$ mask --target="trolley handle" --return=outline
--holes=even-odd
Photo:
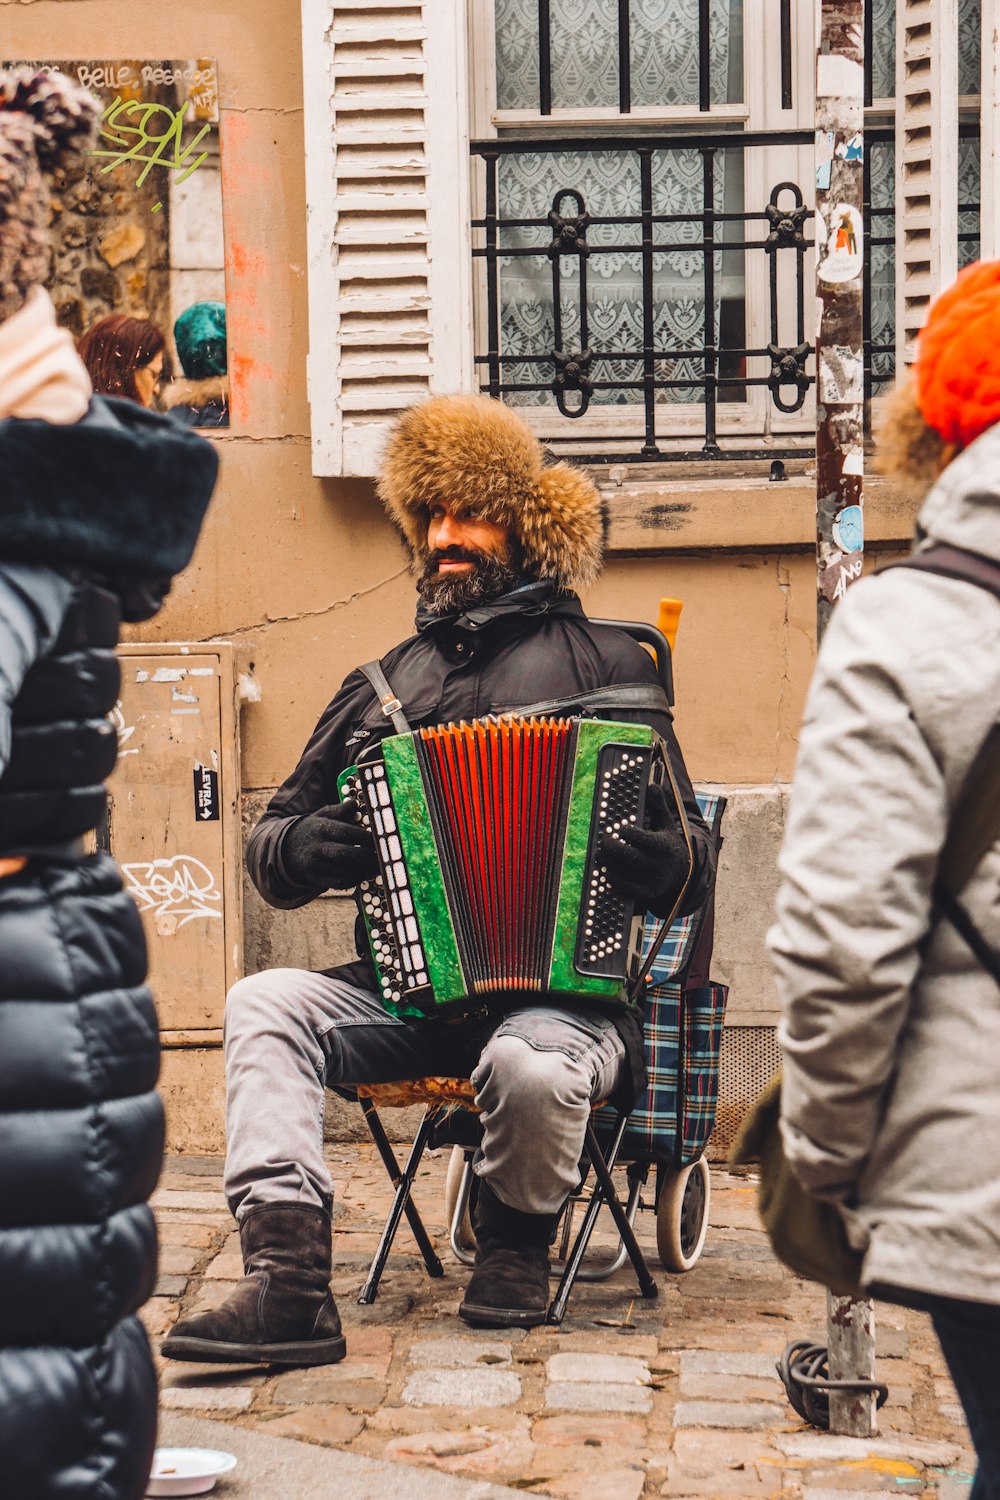
[[[674,706],[674,689],[673,682],[671,648],[664,634],[656,627],[645,622],[598,618],[591,618],[591,624],[622,630],[640,643],[652,647],[653,651],[657,675],[671,708]]]

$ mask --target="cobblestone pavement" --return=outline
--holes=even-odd
[[[339,1365],[295,1372],[161,1363],[161,1406],[316,1444],[571,1500],[638,1500],[642,1497],[795,1500],[860,1500],[889,1493],[954,1500],[970,1492],[972,1460],[962,1414],[925,1317],[890,1306],[877,1306],[878,1375],[891,1389],[876,1441],[831,1438],[802,1424],[787,1403],[773,1363],[788,1341],[805,1336],[825,1343],[823,1293],[782,1271],[756,1222],[753,1181],[715,1169],[709,1238],[701,1261],[681,1277],[656,1270],[661,1294],[655,1302],[639,1298],[628,1267],[605,1283],[578,1284],[562,1328],[512,1331],[467,1330],[455,1313],[468,1272],[446,1250],[444,1196],[447,1151],[427,1156],[415,1196],[446,1263],[445,1279],[428,1279],[404,1224],[375,1305],[364,1309],[355,1302],[391,1193],[372,1147],[350,1145],[329,1151],[337,1192],[333,1286],[348,1334],[348,1358]],[[238,1240],[223,1201],[219,1159],[169,1158],[155,1201],[161,1234],[161,1280],[143,1315],[155,1343],[180,1315],[218,1305],[241,1273]],[[642,1211],[636,1228],[655,1266],[654,1215]]]

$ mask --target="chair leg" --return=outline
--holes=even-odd
[[[617,1131],[613,1154],[609,1151],[607,1159],[603,1156],[592,1123],[588,1121],[586,1139],[586,1147],[599,1183],[635,1271],[644,1298],[651,1299],[658,1297],[658,1288],[639,1245],[633,1228],[615,1190],[611,1174],[617,1156],[620,1140]],[[622,1118],[622,1134],[627,1118]]]
[[[591,1122],[588,1121],[585,1141],[587,1154],[596,1178],[593,1192],[554,1298],[547,1313],[547,1323],[560,1324],[564,1318],[567,1305],[602,1204],[607,1202],[638,1279],[643,1296],[650,1299],[658,1296],[658,1289],[639,1246],[626,1211],[619,1202],[611,1175],[618,1156],[628,1117],[620,1113],[606,1157],[602,1152]]]
[[[396,1192],[363,1288],[358,1300],[361,1305],[371,1304],[376,1298],[381,1277],[402,1216],[405,1213],[429,1275],[433,1278],[444,1276],[444,1268],[436,1253],[411,1196],[413,1184],[430,1132],[434,1110],[428,1109],[425,1113],[402,1172],[372,1100],[361,1098],[360,1103],[371,1135]]]
[[[623,1266],[628,1258],[628,1251],[624,1241],[619,1238],[618,1247],[612,1259],[606,1262],[583,1263],[578,1272],[578,1281],[589,1283],[607,1280]],[[644,1184],[642,1177],[630,1177],[628,1198],[625,1209],[630,1224],[634,1225],[639,1206],[642,1188]]]

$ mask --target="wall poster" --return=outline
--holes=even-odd
[[[83,174],[56,191],[53,203],[53,264],[48,286],[60,323],[73,333],[96,388],[168,411],[194,427],[228,427],[229,401],[218,81],[216,62],[206,59],[101,61],[9,59],[0,64],[62,72],[95,95],[102,110],[96,143]]]

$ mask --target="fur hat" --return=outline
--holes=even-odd
[[[918,404],[925,421],[948,443],[963,449],[1000,419],[1000,260],[970,264],[933,302],[918,340],[914,374]]]
[[[479,395],[436,396],[406,409],[392,430],[377,483],[381,500],[403,535],[418,567],[427,559],[428,507],[441,501],[462,512],[509,527],[520,544],[527,573],[567,588],[580,588],[592,582],[601,568],[603,533],[600,499],[594,485],[582,472],[563,462],[545,466],[541,445],[523,419],[501,402]]]
[[[100,105],[91,94],[57,74],[23,68],[0,73],[0,322],[21,308],[31,286],[45,281],[49,268],[50,189],[53,177],[81,164],[93,141]]]

